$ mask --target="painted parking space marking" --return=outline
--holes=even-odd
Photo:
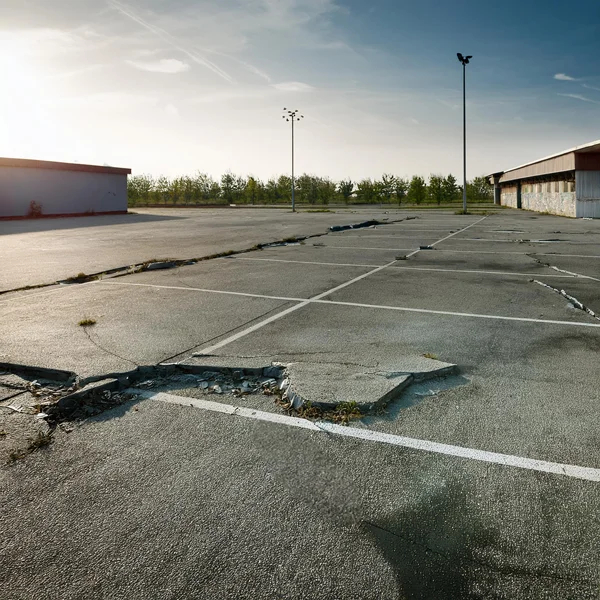
[[[458,273],[499,275],[508,276],[531,277],[538,276],[571,279],[575,278],[596,279],[592,277],[573,273],[569,274],[541,273],[525,273],[487,270],[467,269],[434,268],[424,267],[408,267],[393,265],[388,268],[393,270],[424,271]],[[349,263],[336,263],[312,261],[307,261],[280,259],[238,257],[230,257],[219,260],[234,260],[255,261],[285,263],[315,265],[323,266],[360,267],[375,267],[379,265],[373,265]]]
[[[134,283],[130,282],[110,281],[100,281],[99,284],[108,285],[129,286],[171,290],[200,292],[207,293],[229,295],[262,299],[276,300],[288,302],[304,302],[309,299],[303,298],[289,297],[268,295],[240,292],[202,288],[187,286],[174,286],[154,284]]]
[[[376,268],[335,287],[282,311],[258,323],[227,338],[209,347],[202,349],[199,353],[208,354],[260,329],[265,326],[290,314],[310,304],[321,299],[325,296],[345,288],[371,275],[380,271],[393,264],[395,261]]]
[[[448,235],[432,244],[430,245],[435,246],[451,238],[464,232],[485,220],[488,216],[484,216],[484,217],[459,230]]]
[[[261,328],[261,327],[310,304],[318,304],[403,312],[409,312],[438,315],[495,320],[500,320],[570,326],[600,328],[600,323],[591,323],[575,321],[568,321],[521,317],[515,317],[491,314],[471,313],[407,307],[329,300],[323,298],[373,273],[373,271],[309,299],[290,297],[256,294],[182,286],[163,286],[156,284],[150,284],[119,282],[100,282],[98,284],[128,286],[135,286],[162,289],[168,289],[206,293],[230,295],[299,303],[291,307],[227,339],[214,346],[201,351],[205,353],[223,346]],[[385,265],[376,270],[380,271],[390,266]]]
[[[236,333],[207,348],[203,348],[199,353],[208,354],[256,331],[267,325],[330,295],[383,270],[395,264],[398,261],[394,260],[386,264],[373,269],[346,282],[332,288],[294,306],[288,308],[246,329]],[[441,242],[469,228],[479,222],[483,221],[486,217],[483,218],[454,233],[439,240]],[[416,250],[407,255],[408,258],[420,251]]]
[[[318,265],[323,266],[346,267],[361,267],[370,268],[382,265],[370,264],[340,263],[312,261],[290,260],[283,259],[265,258],[237,257],[229,257],[220,260],[233,260],[256,261],[267,262],[288,263],[295,264]]]
[[[328,422],[313,422],[308,420],[281,414],[268,412],[216,402],[174,395],[161,392],[141,391],[131,388],[127,392],[149,399],[177,405],[188,406],[207,411],[309,430],[309,431],[348,437],[368,442],[391,445],[426,452],[527,470],[595,482],[600,482],[600,469],[589,467],[559,463],[499,453],[390,434],[372,430],[338,425]]]
[[[394,248],[372,247],[343,246],[342,246],[324,244],[316,247],[324,247],[336,250],[338,249],[347,250],[358,250],[377,251],[400,252],[406,252],[416,250],[413,248]]]
[[[489,314],[473,313],[414,308],[410,307],[402,307],[338,301],[321,301],[317,303],[323,304],[344,306],[373,309],[387,310],[449,316],[495,320],[501,320],[517,322],[523,322],[582,327],[600,328],[600,323],[593,323],[574,321],[568,321],[545,319],[522,317],[515,317]]]

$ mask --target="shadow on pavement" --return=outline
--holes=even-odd
[[[362,526],[380,550],[388,563],[394,570],[399,588],[408,600],[439,600],[472,597],[473,588],[488,568],[477,561],[474,550],[482,550],[497,542],[497,532],[487,529],[469,509],[465,491],[456,483],[422,499],[416,506],[398,512],[387,519],[375,522],[362,521]]]
[[[121,215],[103,215],[72,217],[68,217],[33,219],[14,220],[0,221],[0,235],[41,232],[89,227],[111,226],[118,225],[128,225],[140,223],[149,223],[158,221],[186,219],[186,216],[177,216],[155,215],[129,213]]]

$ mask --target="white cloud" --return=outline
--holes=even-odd
[[[165,107],[165,111],[169,117],[177,117],[179,116],[179,112],[177,108],[177,107],[170,103]]]
[[[280,91],[289,92],[299,92],[301,93],[314,91],[315,88],[307,84],[300,82],[293,81],[289,82],[284,82],[272,85],[272,87]]]
[[[563,73],[558,73],[554,75],[554,79],[562,81],[576,81],[577,79]]]
[[[578,94],[557,94],[560,96],[572,98],[591,103],[600,104],[600,101],[597,101]]]
[[[591,90],[600,91],[600,88],[598,87],[593,86],[585,84],[583,84],[583,87]]]
[[[172,74],[181,73],[189,70],[191,66],[187,63],[176,59],[162,59],[162,60],[151,62],[146,62],[127,60],[126,63],[135,68],[146,71],[158,73],[165,73]]]
[[[410,119],[413,124],[418,125],[421,123],[415,118],[412,118]]]
[[[108,0],[110,5],[117,11],[137,24],[148,31],[154,34],[175,49],[178,50],[187,56],[194,62],[207,68],[228,82],[233,83],[231,76],[216,65],[216,64],[200,54],[195,49],[183,44],[174,36],[165,30],[146,21],[127,5],[115,0]]]

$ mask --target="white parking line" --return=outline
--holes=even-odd
[[[393,248],[371,247],[342,246],[324,244],[317,247],[324,247],[332,249],[354,250],[381,251],[398,252],[402,252],[413,251],[415,248]]]
[[[388,268],[396,270],[421,271],[482,274],[527,277],[540,276],[558,278],[567,278],[571,279],[575,278],[596,279],[592,277],[573,273],[560,275],[552,273],[545,274],[540,272],[534,273],[525,273],[498,271],[466,269],[429,268],[425,267],[408,267],[393,265]],[[240,257],[227,257],[219,260],[233,260],[256,261],[272,262],[326,266],[359,267],[374,267],[378,265],[372,265],[348,263],[337,263],[310,261],[306,261],[279,259],[256,258]]]
[[[273,413],[204,400],[173,395],[161,392],[140,391],[133,388],[127,391],[142,397],[176,405],[189,406],[203,410],[299,428],[363,440],[369,442],[380,443],[466,459],[557,475],[594,482],[600,482],[600,469],[575,465],[565,464],[498,453],[406,437],[365,429],[337,425],[329,422],[313,422],[296,417]]]
[[[432,244],[430,245],[434,246],[447,240],[469,229],[474,226],[483,221],[488,217],[484,215],[484,217],[457,231],[452,233]]]
[[[438,249],[439,252],[452,253],[481,254],[498,254],[521,255],[526,255],[533,254],[536,256],[566,257],[589,258],[600,259],[600,255],[580,255],[556,253],[525,252],[513,251],[493,251],[471,250],[460,250],[442,249]]]
[[[312,298],[307,299],[256,294],[211,289],[176,286],[165,286],[154,284],[149,284],[103,281],[96,284],[146,287],[160,289],[169,289],[238,296],[299,303],[279,313],[208,348],[203,349],[201,353],[208,353],[259,329],[265,325],[310,304],[319,304],[405,312],[412,312],[428,314],[497,320],[505,320],[519,322],[527,322],[573,326],[600,328],[600,323],[590,323],[574,321],[564,321],[474,313],[469,313],[384,305],[328,300],[322,298],[376,272],[372,271]],[[375,269],[379,271],[388,267],[393,263]]]
[[[302,308],[313,302],[317,301],[325,296],[340,290],[373,274],[380,271],[393,264],[395,261],[374,269],[350,280],[329,290],[282,311],[260,322],[229,337],[207,348],[203,348],[199,353],[208,354],[241,338],[260,329],[266,325]]]
[[[233,260],[256,261],[270,262],[287,263],[298,264],[315,265],[330,266],[353,267],[366,267],[372,268],[382,265],[366,264],[344,263],[321,262],[317,261],[309,261],[291,260],[281,259],[259,258],[240,257],[231,257],[220,259],[223,260]]]
[[[327,296],[340,290],[345,288],[396,263],[396,259],[387,264],[371,270],[346,282],[315,296],[308,300],[284,310],[270,317],[215,344],[207,348],[203,348],[200,353],[208,354],[254,332],[271,323],[314,302],[318,301]],[[463,231],[484,220],[486,217],[483,218],[450,235],[443,238],[439,241],[443,241]],[[416,250],[406,256],[409,257],[420,251]]]
[[[153,284],[134,283],[130,282],[112,281],[99,281],[97,284],[126,286],[145,287],[150,288],[200,292],[238,296],[263,299],[297,302],[304,302],[309,299],[304,298],[286,297],[248,293],[192,287],[188,286],[173,286]]]
[[[423,309],[408,307],[402,307],[337,301],[320,301],[317,303],[324,304],[384,310],[390,310],[402,312],[409,312],[450,316],[485,319],[496,320],[503,320],[517,322],[525,322],[583,327],[600,328],[600,323],[591,323],[575,321],[565,321],[544,319],[506,316],[490,314],[468,313],[427,309]]]
[[[358,233],[352,234],[344,232],[337,236],[331,236],[333,237],[356,238],[364,239],[365,238],[374,238],[378,239],[385,238],[391,238],[395,239],[402,238],[415,238],[413,239],[432,238],[434,239],[438,236],[430,235],[426,236],[420,235],[416,235],[410,236],[405,234],[409,232],[399,232],[394,235],[380,234],[382,235],[362,235]],[[446,229],[441,231],[447,231],[448,227]],[[438,235],[440,232],[438,230]]]

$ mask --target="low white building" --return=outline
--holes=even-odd
[[[122,214],[127,212],[127,175],[131,173],[130,169],[68,163],[22,159],[0,158],[0,219],[39,217],[74,216],[92,214]]]
[[[600,140],[504,171],[490,175],[490,182],[495,186],[495,203],[529,210],[573,217],[600,218]]]

